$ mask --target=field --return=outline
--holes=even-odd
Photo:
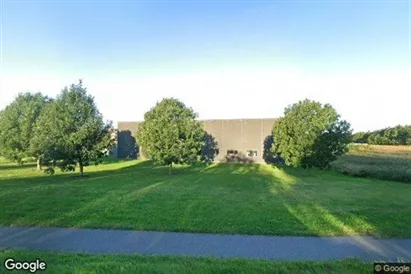
[[[174,175],[168,175],[167,168],[153,167],[150,162],[134,160],[108,163],[94,167],[88,167],[84,170],[90,177],[82,178],[68,174],[57,173],[51,177],[35,170],[35,166],[31,165],[20,167],[8,164],[0,165],[0,206],[2,210],[0,225],[28,226],[32,225],[43,226],[102,228],[235,234],[292,235],[373,235],[383,237],[411,237],[411,205],[410,200],[411,184],[364,178],[356,178],[329,171],[277,168],[268,165],[214,164],[210,166],[177,167]]]
[[[382,179],[406,182],[411,182],[411,146],[393,146],[371,145],[350,145],[349,152],[341,157],[333,163],[333,169],[347,175],[363,177],[377,178]]]
[[[3,263],[6,258],[14,258],[17,260],[27,260],[31,261],[35,258],[39,258],[47,263],[47,273],[147,273],[221,273],[320,273],[370,273],[372,270],[372,264],[361,262],[357,260],[349,259],[341,261],[317,262],[281,262],[257,260],[235,259],[222,259],[167,256],[112,255],[95,255],[42,252],[15,250],[0,250],[0,259]],[[4,269],[0,267],[0,274]]]

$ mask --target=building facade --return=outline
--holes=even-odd
[[[271,146],[270,138],[266,138],[271,135],[272,129],[276,119],[271,118],[265,119],[229,119],[207,120],[202,120],[205,131],[213,137],[216,143],[216,150],[215,161],[221,161],[264,162],[264,150]],[[121,158],[136,158],[139,154],[139,149],[134,137],[140,122],[118,122],[117,151],[117,156]]]

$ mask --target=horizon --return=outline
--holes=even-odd
[[[65,87],[81,79],[106,120],[112,120],[115,125],[121,121],[142,121],[145,113],[163,98],[172,97],[180,100],[199,114],[199,120],[280,118],[284,108],[305,98],[331,104],[341,116],[351,124],[354,132],[375,130],[400,125],[410,125],[411,77],[411,1],[281,1],[259,2],[202,1],[188,2],[174,1],[86,2],[2,1],[1,47],[0,110],[5,108],[21,92],[40,92],[53,98]],[[67,19],[68,12],[76,20]]]

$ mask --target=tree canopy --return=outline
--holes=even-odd
[[[169,172],[173,164],[191,163],[199,161],[202,150],[205,143],[205,133],[200,122],[196,120],[197,114],[190,108],[185,106],[185,104],[178,100],[173,98],[165,98],[146,113],[145,112],[144,121],[139,126],[136,136],[137,144],[142,147],[145,156],[153,160],[156,164],[170,167]]]
[[[358,132],[353,135],[353,142],[358,143],[364,143],[380,145],[411,145],[411,127],[409,124],[408,126],[396,125],[398,126],[386,128],[369,132]]]
[[[80,170],[80,175],[83,175],[83,167],[87,166],[91,163],[98,164],[103,156],[104,150],[110,148],[112,144],[110,136],[111,123],[104,123],[103,119],[94,102],[94,98],[88,94],[80,79],[79,84],[73,84],[68,88],[64,88],[54,101],[46,106],[37,121],[35,133],[33,140],[32,149],[44,152],[44,165],[48,166],[47,171],[54,173],[54,168],[58,167],[63,171],[74,171],[77,164]]]
[[[306,99],[290,106],[285,109],[284,114],[273,126],[273,139],[272,152],[282,157],[287,165],[293,166],[312,167],[318,167],[322,168],[327,167],[333,160],[347,151],[347,146],[351,139],[351,133],[350,124],[344,120],[342,120],[334,108],[328,104],[323,105],[320,103]]]
[[[46,104],[50,102],[50,99],[40,93],[27,93],[19,93],[14,101],[3,110],[0,113],[0,152],[2,156],[9,160],[17,162],[21,164],[23,163],[24,158],[31,157],[39,158],[41,153],[41,152],[31,149],[31,142],[34,132],[35,124]]]

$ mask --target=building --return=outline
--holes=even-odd
[[[242,119],[210,120],[203,120],[204,128],[210,136],[213,136],[217,146],[215,160],[220,161],[234,161],[257,162],[263,162],[264,158],[264,149],[271,146],[270,139],[266,138],[271,135],[272,129],[276,119],[272,118],[266,119]],[[138,146],[135,141],[134,136],[137,131],[139,122],[118,122],[117,151],[117,156],[121,158],[136,158],[139,154]]]

